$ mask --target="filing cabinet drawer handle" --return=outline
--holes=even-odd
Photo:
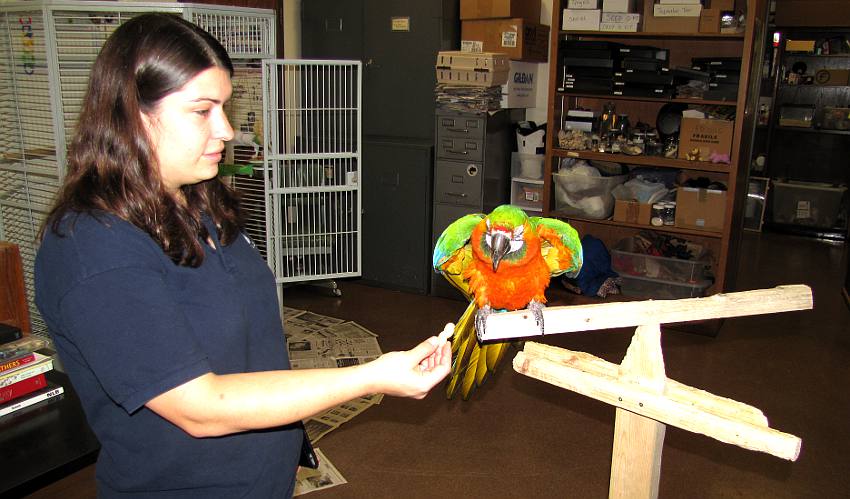
[[[448,150],[445,152],[453,154],[468,155],[469,153],[470,152],[466,150],[462,151],[450,150]]]
[[[470,130],[465,128],[447,128],[448,131],[454,132],[469,133]]]
[[[464,198],[468,196],[466,193],[449,192],[445,192],[446,195],[449,196],[459,197],[460,198]]]

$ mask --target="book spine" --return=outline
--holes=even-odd
[[[45,373],[53,368],[53,363],[52,359],[46,359],[45,361],[39,362],[7,373],[0,378],[0,388],[2,388],[39,374]]]
[[[11,404],[0,407],[0,416],[4,416],[24,408],[56,396],[62,394],[65,389],[61,386],[58,387],[38,393],[38,394]]]
[[[6,361],[0,362],[0,373],[21,367],[32,362],[36,359],[35,355],[33,353],[29,353],[23,355],[20,357]]]
[[[21,397],[44,387],[48,385],[44,374],[42,373],[0,389],[0,403],[4,403]]]

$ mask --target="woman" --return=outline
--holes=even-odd
[[[53,336],[59,354],[102,446],[97,465],[98,493],[104,497],[288,497],[292,492],[303,434],[297,421],[352,398],[374,392],[421,398],[449,372],[450,350],[446,342],[432,337],[408,352],[391,352],[364,366],[322,370],[289,370],[273,275],[242,233],[239,203],[233,192],[216,177],[224,143],[234,136],[222,107],[230,96],[232,65],[223,47],[203,30],[170,14],[144,14],[125,23],[109,38],[96,60],[74,139],[69,147],[67,175],[46,223],[36,265],[36,302]]]

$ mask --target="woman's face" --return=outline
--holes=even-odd
[[[216,177],[225,143],[233,138],[233,131],[223,110],[223,105],[231,96],[232,88],[228,71],[218,67],[213,67],[200,73],[178,90],[161,99],[153,113],[142,115],[155,151],[163,183],[170,192],[176,192],[181,186],[193,184]]]

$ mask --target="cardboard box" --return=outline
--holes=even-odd
[[[612,32],[638,32],[640,25],[641,14],[636,13],[603,12],[599,26],[599,31]]]
[[[507,72],[510,68],[510,62],[505,53],[483,52],[441,51],[437,54],[436,67],[446,69],[457,69],[500,72]]]
[[[567,9],[599,9],[599,4],[598,0],[568,0],[567,5]]]
[[[601,11],[597,9],[592,10],[574,9],[564,9],[562,19],[562,29],[576,31],[598,31],[601,19]]]
[[[502,85],[502,93],[501,108],[532,108],[536,107],[536,100],[539,71],[539,64],[519,61],[510,61],[510,68],[508,74],[508,80],[506,84]]]
[[[462,85],[488,87],[504,85],[507,81],[508,77],[508,71],[495,72],[471,70],[443,68],[436,68],[436,79],[438,83],[443,83],[453,85]]]
[[[530,22],[520,18],[506,19],[472,20],[462,21],[461,36],[462,41],[477,41],[482,43],[483,50],[487,52],[499,52],[506,53],[511,60],[519,60],[529,62],[547,62],[549,45],[549,27],[538,23]]]
[[[643,32],[664,33],[697,33],[699,29],[699,17],[657,17],[654,13],[654,3],[650,0],[644,1]]]
[[[644,225],[650,225],[651,211],[651,204],[647,203],[640,203],[635,200],[615,200],[615,205],[613,217],[613,221]]]
[[[460,20],[475,19],[514,18],[522,18],[532,22],[540,22],[540,16],[541,2],[533,0],[461,0],[460,5]]]
[[[699,17],[702,9],[701,4],[655,4],[653,13],[655,17]]]
[[[735,0],[710,0],[709,4],[708,6],[712,9],[716,9],[721,12],[726,11],[735,11]]]
[[[818,85],[829,86],[847,86],[850,81],[850,70],[844,69],[821,69],[816,72],[814,76],[814,83]]]
[[[683,159],[688,159],[688,155],[694,150],[699,149],[699,161],[709,161],[712,154],[729,156],[733,137],[734,121],[714,119],[704,119],[683,117],[680,126],[678,158]]]
[[[786,52],[796,52],[813,53],[815,48],[815,40],[797,40],[787,39],[785,49]]]
[[[700,17],[699,32],[704,33],[720,33],[720,22],[721,18],[720,9],[710,8],[708,9],[703,9]]]
[[[634,0],[603,0],[603,4],[602,8],[603,12],[628,13],[634,12]]]
[[[727,200],[727,191],[683,187],[677,189],[675,227],[712,231],[722,231],[724,222]]]

